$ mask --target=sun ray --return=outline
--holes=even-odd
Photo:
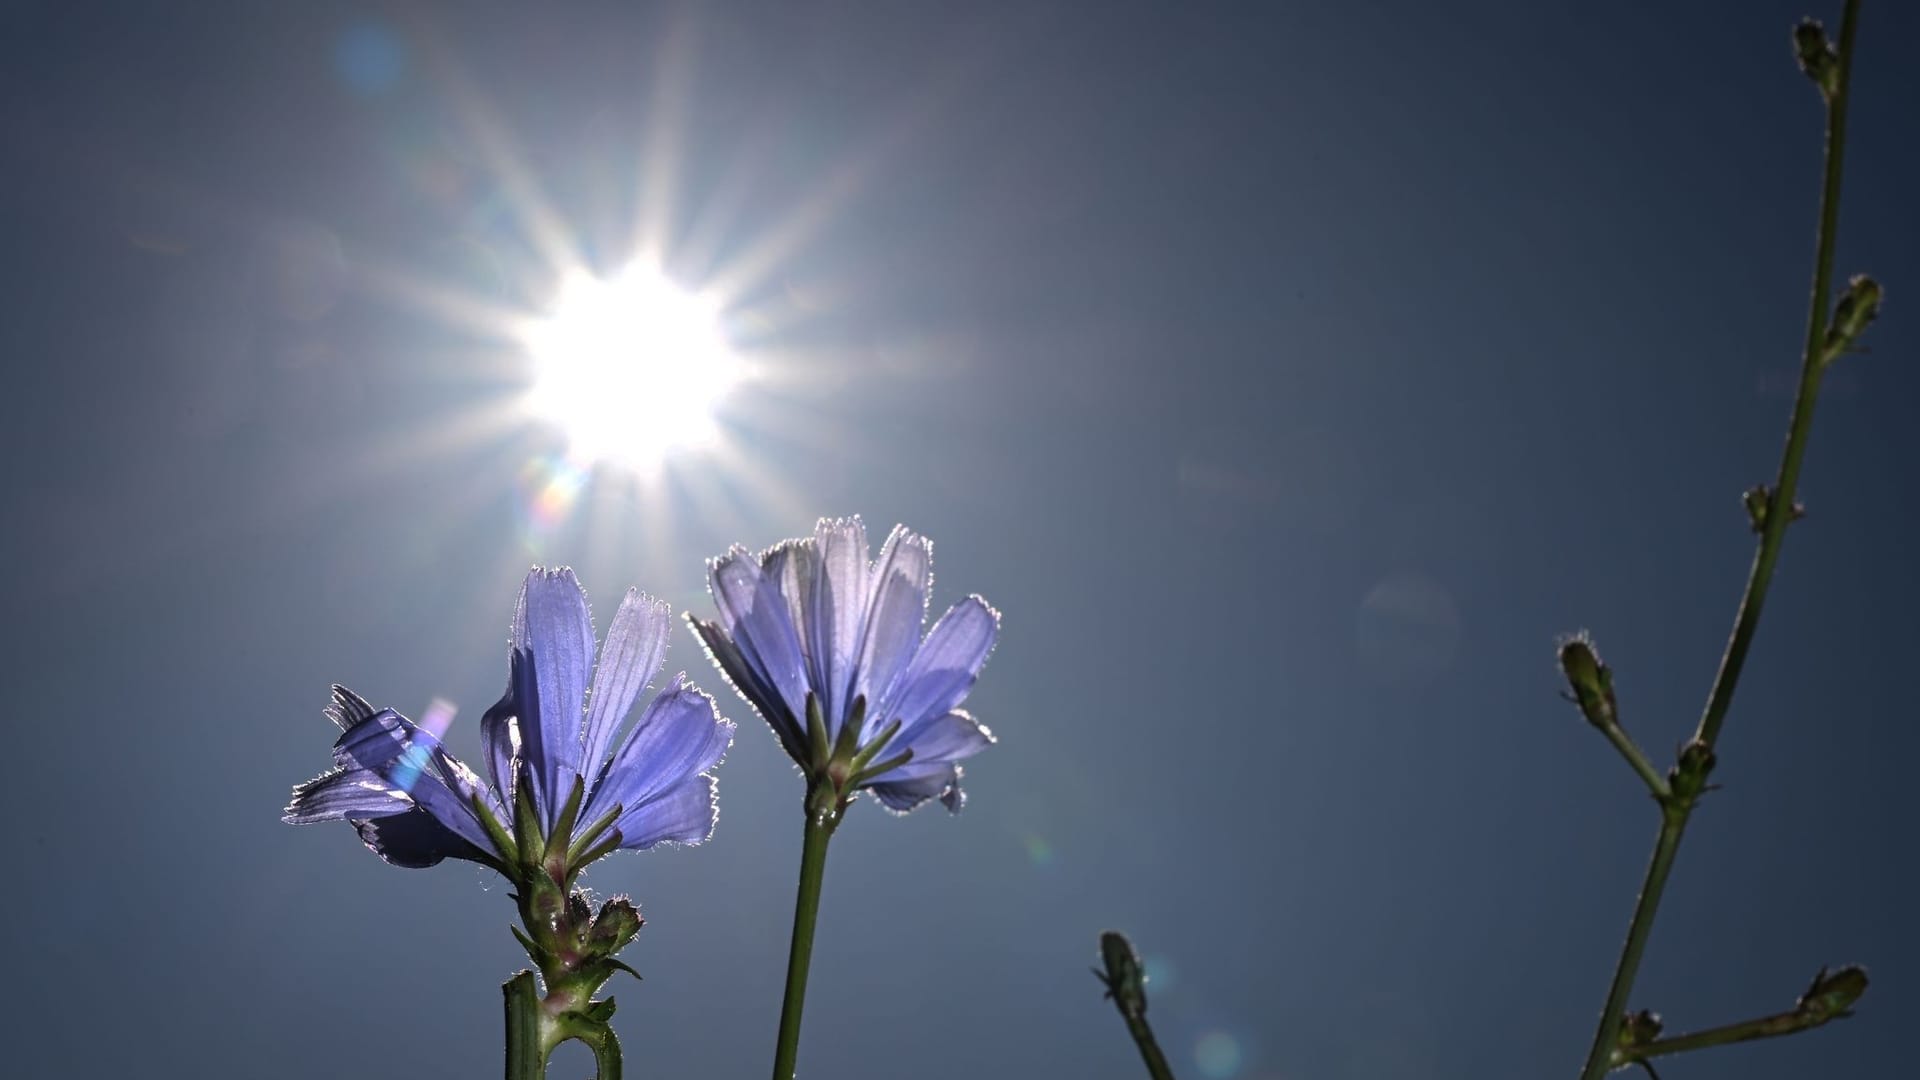
[[[428,69],[444,91],[455,113],[486,165],[507,194],[526,226],[527,236],[548,269],[556,278],[574,265],[579,244],[574,233],[548,202],[533,171],[524,166],[505,127],[493,113],[474,80],[468,77],[451,48],[425,19],[414,19],[411,28],[425,47],[422,54]]]

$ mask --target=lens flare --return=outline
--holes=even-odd
[[[1214,1080],[1227,1080],[1239,1071],[1243,1058],[1241,1046],[1234,1036],[1225,1031],[1213,1030],[1202,1034],[1195,1045],[1194,1060],[1201,1073]]]
[[[1054,859],[1054,853],[1053,849],[1046,839],[1036,834],[1028,834],[1023,841],[1030,861],[1035,867],[1042,867],[1050,865]]]
[[[408,745],[395,771],[393,786],[403,791],[409,791],[426,763],[433,749],[439,746],[457,711],[457,706],[447,699],[435,696],[429,703],[418,726],[426,738],[418,738]]]

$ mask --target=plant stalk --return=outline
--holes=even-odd
[[[805,830],[784,996],[772,1080],[793,1080],[806,990],[829,841],[839,819],[837,806],[830,812],[815,812],[810,797]]]
[[[1128,1029],[1138,1048],[1152,1080],[1174,1080],[1174,1076],[1166,1059],[1160,1048],[1149,1024],[1144,1015],[1135,1016],[1127,1015],[1123,1011]]]
[[[1710,751],[1718,739],[1757,627],[1789,524],[1823,370],[1821,356],[1830,297],[1845,138],[1848,88],[1859,1],[1845,0],[1838,44],[1838,86],[1828,99],[1823,172],[1811,305],[1801,373],[1787,438],[1760,541],[1726,648],[1694,739]],[[1582,1080],[1598,1080],[1609,1070],[1628,1001],[1695,799],[1675,797],[1664,803],[1662,824],[1598,1026],[1581,1074]]]
[[[1617,1065],[1631,1064],[1650,1058],[1723,1045],[1791,1034],[1817,1027],[1831,1021],[1835,1017],[1811,1015],[1801,1010],[1790,1010],[1759,1018],[1652,1041],[1623,1055]]]
[[[542,1028],[543,1013],[539,991],[533,971],[522,970],[502,986],[505,1002],[505,1080],[544,1080],[548,1052]]]

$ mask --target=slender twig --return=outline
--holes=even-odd
[[[1820,379],[1836,237],[1846,123],[1847,91],[1857,19],[1858,0],[1846,0],[1838,44],[1837,88],[1828,97],[1823,176],[1811,304],[1800,379],[1786,443],[1759,544],[1728,643],[1693,742],[1709,752],[1717,741],[1747,656],[1782,547],[1807,446]],[[1663,804],[1663,819],[1646,876],[1582,1074],[1582,1080],[1598,1080],[1609,1070],[1624,1013],[1671,869],[1695,801],[1677,796]]]
[[[1717,741],[1755,632],[1792,513],[1823,369],[1821,360],[1830,304],[1846,129],[1848,90],[1859,0],[1845,0],[1838,44],[1838,85],[1828,102],[1825,157],[1814,273],[1803,362],[1788,435],[1758,549],[1732,633],[1695,736],[1710,746]]]
[[[1637,1063],[1645,1059],[1728,1044],[1791,1034],[1820,1026],[1838,1017],[1831,1015],[1815,1015],[1796,1009],[1754,1019],[1656,1040],[1616,1054],[1615,1066]]]
[[[1618,723],[1600,725],[1600,730],[1647,785],[1655,798],[1664,801],[1671,793],[1666,781],[1658,772],[1644,753]]]

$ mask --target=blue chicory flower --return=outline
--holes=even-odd
[[[872,792],[887,809],[903,814],[936,797],[956,813],[964,803],[961,762],[995,741],[988,729],[958,707],[973,685],[995,641],[1000,615],[977,594],[956,603],[922,636],[931,579],[931,541],[897,525],[871,566],[864,524],[855,518],[819,521],[813,537],[786,541],[755,557],[740,545],[709,563],[710,587],[720,615],[718,622],[689,618],[716,664],[769,724],[783,746],[814,783],[829,774],[826,747],[850,743],[884,764],[910,749],[910,760],[874,774],[832,778]],[[825,723],[824,744],[807,729],[810,703]],[[897,720],[898,727],[884,746],[876,746]],[[845,729],[858,716],[859,730]]]
[[[570,569],[534,569],[525,580],[511,625],[509,687],[480,723],[489,780],[446,752],[437,736],[389,708],[377,710],[353,691],[335,685],[327,714],[344,732],[334,746],[335,767],[296,788],[282,820],[296,824],[346,819],[374,853],[393,865],[425,868],[450,857],[484,863],[512,876],[510,856],[489,839],[492,831],[512,835],[516,777],[529,784],[540,830],[551,833],[576,782],[583,784],[583,801],[572,822],[575,837],[617,808],[619,812],[596,847],[644,850],[662,842],[697,844],[709,837],[718,816],[713,769],[730,745],[735,725],[717,715],[712,698],[676,675],[622,735],[619,729],[645,685],[661,667],[670,630],[670,606],[631,589],[620,604],[595,668],[595,636],[586,597]]]

